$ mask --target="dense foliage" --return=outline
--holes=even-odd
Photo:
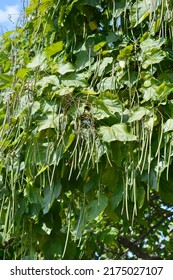
[[[173,258],[172,210],[173,200],[173,165],[172,161],[173,147],[173,9],[171,0],[144,1],[138,0],[31,0],[23,19],[24,25],[4,34],[1,38],[0,57],[0,218],[0,254],[3,259],[91,259],[97,258],[114,259],[131,259]]]

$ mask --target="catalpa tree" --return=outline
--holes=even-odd
[[[173,258],[172,246],[173,186],[172,156],[173,152],[173,70],[172,66],[173,56],[173,11],[172,2],[168,0],[146,1],[126,0],[119,1],[109,0],[31,0],[24,12],[22,26],[17,26],[14,31],[7,32],[1,36],[0,59],[0,199],[0,254],[2,259],[134,259]]]

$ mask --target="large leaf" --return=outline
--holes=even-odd
[[[145,69],[147,69],[149,65],[150,66],[154,64],[160,63],[166,56],[166,53],[162,50],[160,50],[156,48],[154,49],[152,49],[146,53],[145,52],[144,60],[142,64],[142,67]]]
[[[114,141],[120,141],[124,142],[129,141],[133,141],[137,140],[137,137],[134,135],[128,132],[128,128],[126,124],[122,123],[123,124],[116,124],[110,127],[108,126],[101,126],[99,129],[99,133],[101,134],[103,141],[108,142],[108,143]]]
[[[75,69],[72,65],[72,64],[68,62],[64,63],[63,62],[59,62],[57,66],[57,72],[61,74],[62,75],[63,75],[70,72],[74,72],[75,70]]]
[[[158,100],[161,101],[165,99],[167,99],[168,95],[173,92],[173,83],[167,83],[164,81],[157,89],[156,91],[159,96],[158,95]]]
[[[102,76],[102,75],[105,71],[107,66],[110,64],[112,64],[113,58],[111,57],[104,57],[99,66],[98,75],[98,76]]]
[[[100,195],[102,196],[99,196],[98,200],[94,200],[89,203],[86,208],[86,218],[89,223],[91,222],[101,214],[105,209],[107,207],[108,199],[106,196]]]
[[[61,183],[59,179],[58,179],[54,182],[53,186],[46,186],[44,189],[44,196],[42,202],[42,206],[43,214],[46,214],[48,212],[52,205],[55,200],[56,199],[58,198],[61,192],[62,187]]]
[[[135,110],[132,112],[130,117],[128,121],[131,122],[137,121],[142,119],[143,117],[144,116],[149,113],[149,110],[143,107],[140,107],[136,110]]]
[[[43,89],[49,85],[50,84],[57,86],[58,86],[60,85],[58,77],[55,75],[51,75],[49,76],[45,76],[36,83],[38,84],[36,85],[41,86],[42,90]]]
[[[161,0],[154,1],[148,0],[142,1],[142,0],[140,1],[135,1],[135,2],[130,10],[130,18],[131,26],[129,27],[135,27],[147,18],[150,14],[150,13],[154,12],[161,3]]]
[[[103,91],[103,92],[107,90],[115,90],[115,87],[116,79],[113,75],[112,77],[108,77],[101,79],[101,80],[100,84],[99,82],[97,86],[98,90]]]
[[[76,68],[78,71],[83,69],[89,66],[93,63],[94,59],[93,57],[89,57],[89,55],[87,51],[83,50],[82,50],[76,54],[76,60],[75,64]]]
[[[157,40],[149,38],[146,39],[142,41],[140,45],[141,49],[144,53],[148,51],[149,50],[154,49],[158,49],[158,51],[160,47],[166,42],[165,38],[162,37]]]
[[[84,76],[84,75],[73,73],[67,73],[67,74],[63,76],[61,80],[63,85],[67,87],[85,87],[86,89],[87,85],[87,82]]]
[[[61,122],[61,125],[63,122],[63,126],[64,126],[66,122],[65,121],[64,115],[63,114],[59,115],[53,114],[55,115],[51,114],[48,114],[48,115],[44,117],[40,120],[37,123],[38,127],[38,131],[40,131],[50,128],[58,128]]]
[[[63,43],[64,42],[60,41],[56,43],[55,43],[48,47],[44,49],[45,52],[47,57],[49,57],[59,52],[63,49]]]
[[[121,61],[121,60],[129,58],[133,49],[133,45],[127,45],[126,47],[122,49],[117,57],[117,59]]]
[[[27,64],[27,68],[31,68],[31,69],[39,66],[42,65],[46,58],[46,56],[45,52],[39,52],[41,53],[37,53],[35,57]]]
[[[4,74],[0,74],[0,89],[2,89],[10,86],[13,80],[13,76],[11,75]]]
[[[164,125],[164,132],[166,132],[173,131],[173,119],[168,119]]]

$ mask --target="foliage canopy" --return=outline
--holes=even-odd
[[[32,0],[25,10],[25,24],[12,32],[7,32],[1,37],[0,58],[0,199],[0,250],[1,258],[14,259],[81,259],[108,258],[173,258],[172,238],[173,172],[172,155],[173,151],[173,13],[171,0],[144,1],[126,0],[116,1],[110,0]]]

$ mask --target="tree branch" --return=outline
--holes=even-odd
[[[127,248],[134,254],[139,258],[141,258],[147,260],[158,260],[160,259],[161,261],[161,258],[157,256],[151,256],[147,253],[142,251],[140,247],[134,243],[130,241],[122,236],[119,236],[117,240],[125,247]]]

